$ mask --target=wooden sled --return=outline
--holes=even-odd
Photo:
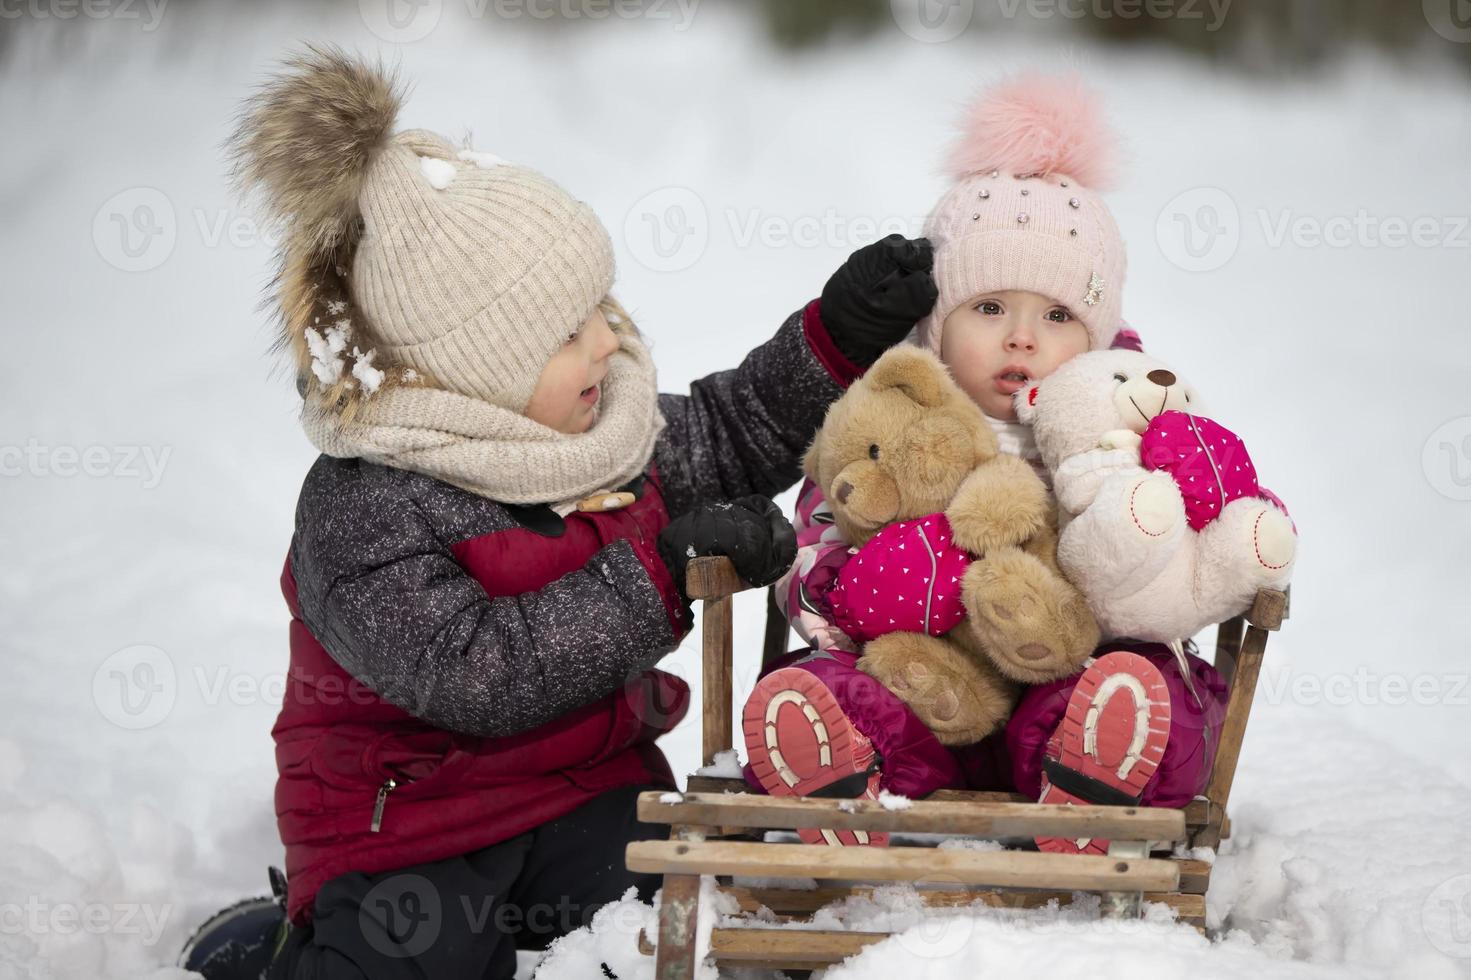
[[[1262,590],[1247,613],[1218,624],[1215,663],[1231,688],[1206,794],[1182,808],[1041,805],[1015,794],[942,790],[897,811],[871,801],[773,797],[749,792],[743,780],[691,775],[680,802],[663,802],[658,791],[640,794],[638,816],[643,822],[671,824],[670,839],[629,843],[625,861],[632,871],[664,875],[656,946],[640,933],[640,950],[656,957],[656,980],[688,980],[694,976],[701,876],[708,875],[748,913],[769,909],[778,923],[804,920],[829,902],[870,893],[873,883],[900,882],[931,886],[919,890],[926,905],[1022,908],[1071,903],[1076,893],[1099,894],[1105,916],[1138,917],[1147,901],[1167,904],[1184,921],[1204,930],[1211,862],[1169,856],[1175,845],[1215,848],[1230,833],[1226,808],[1269,632],[1278,630],[1289,609],[1287,593]],[[733,595],[747,589],[726,558],[700,558],[688,564],[687,594],[702,603],[703,761],[709,767],[718,752],[730,750],[734,706],[732,689]],[[712,929],[709,956],[730,966],[809,970],[839,962],[889,933],[782,928],[755,925]],[[1110,839],[1108,855],[1057,854],[1026,850],[985,851],[917,846],[835,847],[763,841],[764,832],[802,827],[1030,840],[1037,835]],[[788,627],[769,593],[763,663],[786,653]],[[738,887],[731,877],[813,879],[840,883],[820,888]]]

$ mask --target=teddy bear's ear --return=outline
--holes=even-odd
[[[943,365],[933,353],[910,345],[902,345],[890,348],[869,370],[863,379],[875,390],[898,390],[923,407],[931,408],[943,406],[951,398],[953,385],[950,381]]]
[[[1036,406],[1039,395],[1039,384],[1035,383],[1018,391],[1014,396],[1015,409],[1019,420],[1026,424],[1030,424],[1034,421],[1036,414]]]

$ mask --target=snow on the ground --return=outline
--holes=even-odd
[[[1136,923],[1101,922],[1084,915],[982,911],[949,930],[922,924],[828,973],[827,980],[877,979],[902,968],[928,980],[990,975],[1079,975],[1105,977],[1203,976],[1452,978],[1467,975],[1471,940],[1465,921],[1449,918],[1471,894],[1471,823],[1463,818],[1468,797],[1463,786],[1447,783],[1438,768],[1298,709],[1259,712],[1253,717],[1232,808],[1233,828],[1216,861],[1208,897],[1209,927],[1223,936],[1211,943],[1187,926],[1159,920]],[[931,939],[949,955],[917,963],[905,954]]]
[[[475,149],[542,168],[592,202],[618,246],[619,294],[651,337],[666,389],[733,362],[815,292],[848,251],[889,230],[915,231],[942,186],[935,167],[957,106],[981,79],[1011,68],[1075,62],[1101,86],[1128,141],[1130,165],[1111,201],[1130,248],[1126,311],[1154,352],[1185,370],[1250,445],[1268,484],[1289,502],[1304,537],[1290,622],[1270,647],[1232,803],[1235,837],[1221,850],[1211,898],[1218,943],[1166,922],[1104,927],[1066,915],[970,916],[958,962],[1108,975],[1452,977],[1471,968],[1467,624],[1471,617],[1471,469],[1465,163],[1471,152],[1466,80],[1425,61],[1401,67],[1359,56],[1314,78],[1246,78],[1169,51],[1053,43],[1037,31],[923,45],[893,31],[790,58],[768,50],[733,6],[703,5],[689,24],[617,18],[556,33],[523,23],[446,24],[419,43],[379,46],[348,3],[339,8],[195,4],[170,9],[154,31],[122,18],[23,26],[0,69],[0,115],[13,135],[0,158],[0,321],[8,363],[0,406],[0,649],[10,670],[0,709],[0,977],[159,977],[193,924],[222,905],[265,888],[264,865],[281,860],[273,822],[271,728],[285,668],[285,610],[276,587],[300,480],[314,455],[294,423],[295,395],[266,352],[272,333],[256,304],[272,248],[228,194],[218,150],[238,101],[291,42],[310,37],[388,52],[415,83],[402,122],[474,137]],[[900,936],[829,975],[949,977],[961,968]],[[554,965],[578,949],[643,976],[626,922],[569,938],[548,961],[543,977],[598,975]],[[754,685],[764,600],[755,594],[737,601],[737,696]],[[693,716],[664,742],[677,773],[699,765],[700,725]],[[698,646],[691,641],[664,664],[698,687]],[[1393,222],[1429,222],[1423,242],[1390,242]],[[1347,244],[1314,244],[1312,234],[1348,228]]]
[[[1447,781],[1431,760],[1420,760],[1299,707],[1254,715],[1232,809],[1234,830],[1217,857],[1207,898],[1211,940],[1173,919],[1165,907],[1152,907],[1142,923],[1099,920],[1097,898],[1084,897],[1072,906],[1037,910],[927,909],[908,886],[879,887],[871,898],[851,899],[793,927],[892,932],[896,935],[829,970],[823,980],[887,980],[898,971],[921,980],[965,980],[977,976],[1082,976],[1128,980],[1185,976],[1273,978],[1387,977],[1442,980],[1471,975],[1471,936],[1465,911],[1471,907],[1471,823],[1464,818],[1468,798],[1463,786]],[[634,943],[648,907],[630,899],[591,927],[597,950],[616,951]],[[551,951],[537,980],[576,979],[590,936],[585,930]],[[614,970],[623,978],[653,978],[651,958],[631,960],[635,973]],[[721,916],[721,926],[750,921]]]

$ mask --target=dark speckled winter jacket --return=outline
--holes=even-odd
[[[829,404],[858,372],[832,345],[813,302],[735,369],[697,380],[688,396],[659,396],[666,423],[647,474],[628,485],[638,500],[624,510],[556,516],[550,509],[506,506],[421,474],[350,459],[320,457],[304,480],[282,586],[291,613],[289,682],[274,733],[279,774],[275,805],[288,866],[290,918],[305,924],[320,885],[346,871],[378,872],[463,854],[504,840],[572,810],[600,792],[632,784],[676,785],[655,739],[684,717],[690,692],[681,680],[652,666],[675,647],[689,627],[689,613],[654,545],[668,519],[702,501],[781,492],[798,478],[800,461]]]

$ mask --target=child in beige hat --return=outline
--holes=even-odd
[[[690,696],[684,681],[655,667],[692,625],[684,578],[692,557],[725,554],[752,585],[773,581],[793,560],[793,531],[768,498],[790,486],[827,405],[934,303],[928,246],[895,238],[859,251],[832,277],[824,296],[796,312],[738,367],[696,380],[689,395],[658,394],[650,352],[612,295],[614,246],[594,212],[538,171],[418,130],[394,132],[401,99],[389,73],[334,49],[309,48],[247,104],[231,145],[241,185],[257,194],[284,236],[274,300],[303,401],[303,428],[322,454],[304,479],[281,583],[290,614],[290,677],[274,733],[279,774],[274,804],[287,868],[273,877],[277,898],[244,903],[206,922],[180,961],[209,977],[370,977],[512,977],[518,947],[538,948],[589,921],[597,908],[634,888],[649,901],[658,879],[624,869],[626,843],[664,832],[635,818],[638,791],[677,787],[657,739],[681,722]]]

